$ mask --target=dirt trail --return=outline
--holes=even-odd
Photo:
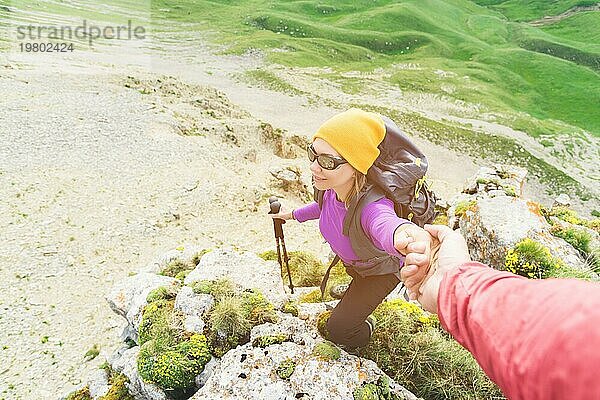
[[[552,16],[546,16],[540,19],[528,22],[529,25],[538,27],[553,24],[558,22],[573,15],[581,12],[592,11],[600,11],[600,2],[599,4],[588,6],[577,6],[570,9],[558,15]]]

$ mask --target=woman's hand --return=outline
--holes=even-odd
[[[273,218],[271,219],[278,219],[287,220],[294,219],[292,214],[293,210],[289,211],[283,209],[283,206],[280,210],[280,212],[276,214],[267,214]]]
[[[405,224],[398,227],[394,234],[394,246],[400,253],[406,255],[403,267],[401,271],[403,271],[404,283],[408,290],[411,299],[417,299],[417,294],[415,288],[418,289],[428,272],[431,259],[431,255],[432,247],[437,244],[430,234],[424,229],[412,224]]]

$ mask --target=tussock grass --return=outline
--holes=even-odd
[[[361,356],[369,358],[376,362],[384,372],[418,396],[428,399],[492,399],[504,398],[498,387],[489,380],[469,352],[442,331],[435,316],[423,311],[417,306],[399,299],[381,304],[374,313],[378,323],[370,342],[361,352]]]

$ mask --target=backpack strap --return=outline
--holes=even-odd
[[[314,191],[313,196],[314,200],[318,203],[320,209],[322,209],[322,207],[324,199],[324,195],[325,191],[317,189],[313,184],[313,187]]]
[[[321,301],[324,301],[325,291],[328,279],[329,279],[330,272],[333,267],[340,261],[340,256],[336,255],[330,264],[324,275],[324,276],[320,285],[321,297]]]

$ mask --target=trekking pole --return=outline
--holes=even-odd
[[[285,243],[283,230],[282,226],[286,221],[279,218],[273,219],[274,227],[274,231],[276,242],[278,261],[281,267],[283,267],[282,258],[281,252],[283,251],[283,261],[285,264],[287,270],[289,282],[289,287],[293,295],[294,291],[294,287],[292,281],[290,269],[289,264],[289,259],[286,248]],[[279,213],[281,206],[277,198],[273,196],[274,197],[269,198],[270,208],[269,214],[275,214]]]

